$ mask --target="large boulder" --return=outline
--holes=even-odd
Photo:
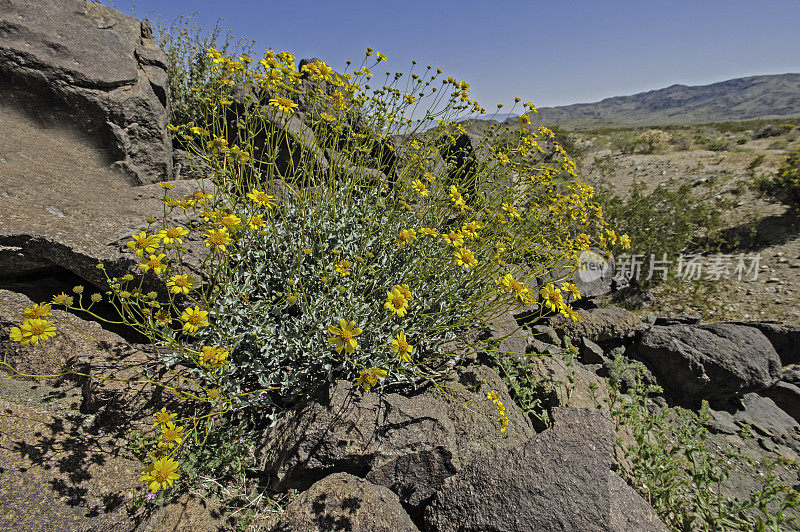
[[[172,179],[172,143],[166,128],[169,120],[169,93],[166,59],[155,42],[149,24],[98,3],[80,0],[5,0],[0,5],[0,102],[17,107],[41,127],[51,128],[63,121],[71,122],[120,169],[124,170],[132,184],[143,184]]]
[[[747,321],[745,322],[731,322],[731,323],[754,328],[762,332],[772,344],[779,356],[783,366],[800,363],[800,327],[793,325],[772,321]]]
[[[351,387],[351,383],[342,381],[332,387],[327,400],[311,401],[288,414],[267,437],[263,447],[271,453],[264,459],[264,469],[274,475],[274,487],[280,490],[292,488],[305,489],[328,474],[341,471],[364,477],[371,482],[392,489],[412,515],[426,502],[448,477],[455,473],[472,460],[500,448],[524,442],[535,434],[529,422],[513,403],[500,378],[491,369],[479,366],[458,371],[456,379],[445,384],[446,394],[434,387],[408,397],[398,394],[361,393]],[[501,434],[494,405],[486,399],[486,393],[493,389],[499,393],[509,419],[508,431]]]
[[[645,329],[645,325],[639,317],[634,313],[619,307],[611,306],[585,310],[581,308],[577,311],[583,321],[575,322],[562,316],[556,316],[549,321],[562,337],[567,336],[576,342],[582,338],[586,338],[596,343],[602,343],[613,340],[618,342],[633,338]]]
[[[779,357],[769,340],[757,329],[731,324],[712,324],[700,326],[677,325],[673,326],[653,326],[642,334],[641,338],[633,347],[635,353],[648,363],[665,389],[679,402],[695,404],[704,399],[714,402],[725,402],[749,392],[759,391],[772,386],[780,378],[781,367]]]
[[[646,504],[626,502],[636,493],[621,480],[613,479],[610,468],[614,442],[613,425],[609,416],[596,410],[559,408],[554,410],[554,426],[522,444],[499,450],[474,462],[457,474],[448,478],[424,513],[426,529],[432,531],[514,531],[569,530],[594,531],[631,530],[620,516],[621,511],[636,511],[636,530],[667,530]]]
[[[317,482],[291,502],[286,508],[279,522],[272,528],[273,532],[317,532],[340,531],[365,532],[416,532],[418,529],[400,504],[397,495],[388,489],[347,473],[335,473]]]

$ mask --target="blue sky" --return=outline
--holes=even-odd
[[[359,65],[367,44],[389,57],[388,68],[375,69],[407,72],[411,60],[441,68],[448,74],[471,83],[473,97],[489,110],[503,102],[508,112],[514,96],[533,101],[538,107],[597,101],[604,98],[662,88],[674,84],[701,85],[749,75],[800,72],[800,0],[738,0],[694,1],[616,0],[547,1],[409,0],[402,1],[332,0],[225,0],[113,0],[105,2],[128,14],[171,22],[180,14],[198,13],[194,19],[203,28],[211,28],[221,16],[221,26],[235,35],[256,41],[255,50],[260,52],[268,48],[292,51],[299,58],[316,56],[341,71],[347,58]]]

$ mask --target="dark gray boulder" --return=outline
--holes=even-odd
[[[272,528],[272,532],[317,532],[340,531],[363,532],[415,532],[419,530],[400,504],[397,496],[391,490],[346,473],[336,473],[319,480],[290,503],[286,508],[279,522]]]
[[[765,436],[770,437],[780,436],[784,434],[791,433],[796,427],[800,426],[796,420],[776,405],[772,399],[764,397],[759,394],[754,393],[750,393],[743,396],[741,403],[745,407],[733,416],[737,421],[747,423],[751,425],[759,432]]]
[[[618,530],[666,530],[646,504],[634,498],[635,492],[620,479],[615,479],[610,470],[614,441],[613,423],[607,413],[588,409],[558,408],[553,411],[554,425],[522,445],[499,450],[474,462],[462,471],[447,480],[425,512],[426,529],[432,531],[456,531],[467,532],[565,530],[597,531]],[[627,526],[634,521],[637,527]]]
[[[793,325],[771,321],[750,321],[748,322],[731,322],[731,323],[755,328],[765,335],[771,343],[780,357],[783,366],[800,363],[800,327]]]
[[[477,457],[501,448],[527,441],[535,433],[527,419],[515,406],[499,376],[489,368],[478,366],[458,371],[458,381],[446,383],[451,397],[434,388],[409,397],[397,394],[361,393],[344,380],[332,387],[329,399],[308,402],[288,414],[267,436],[263,446],[270,454],[263,459],[264,469],[273,474],[275,489],[305,489],[328,474],[342,471],[363,477],[373,483],[387,487],[396,493],[406,508],[412,513],[427,501],[446,479]],[[494,407],[486,398],[486,393],[493,389],[499,393],[509,419],[509,428],[501,435],[499,425],[489,419],[498,415]],[[471,392],[464,387],[477,387],[480,392]],[[461,401],[469,401],[470,412]]]
[[[578,313],[583,321],[575,322],[562,316],[558,316],[550,320],[552,326],[562,337],[567,336],[576,341],[584,337],[595,343],[602,343],[608,341],[620,341],[632,338],[644,330],[646,326],[636,314],[619,307],[612,306],[586,310],[580,309]]]
[[[796,420],[800,422],[800,389],[797,385],[780,381],[760,394],[772,400],[778,407]]]
[[[779,357],[772,345],[762,333],[754,328],[731,324],[711,324],[700,326],[677,325],[673,326],[653,326],[642,334],[641,338],[633,347],[634,352],[648,363],[663,387],[679,402],[695,404],[704,399],[714,402],[725,402],[749,392],[760,391],[773,385],[779,378],[781,369]]]
[[[154,41],[149,24],[98,3],[78,0],[5,0],[0,5],[0,101],[13,101],[22,105],[27,113],[57,123],[69,120],[108,155],[112,163],[126,172],[132,184],[143,184],[172,179],[172,143],[166,127],[169,120],[169,93],[165,57]]]

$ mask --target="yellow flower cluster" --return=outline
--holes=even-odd
[[[487,395],[487,399],[491,400],[494,404],[498,411],[500,415],[501,429],[501,433],[503,433],[508,429],[509,423],[506,413],[505,407],[501,400],[500,401],[499,395],[496,391],[492,390]]]

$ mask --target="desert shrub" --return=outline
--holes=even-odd
[[[727,139],[723,137],[717,137],[706,142],[704,148],[713,151],[728,151],[731,147],[731,142]]]
[[[591,247],[609,252],[620,237],[606,224],[592,188],[578,182],[574,163],[549,128],[489,131],[477,142],[469,170],[436,167],[464,129],[458,118],[466,110],[483,111],[469,96],[469,85],[428,68],[419,73],[387,75],[381,87],[370,91],[373,69],[385,58],[369,49],[359,69],[339,74],[319,60],[296,70],[293,53],[267,51],[259,62],[247,56],[229,57],[210,47],[207,68],[199,78],[188,75],[182,83],[200,79],[204,99],[192,102],[191,121],[170,126],[209,179],[184,199],[169,196],[172,184],[164,182],[164,211],[159,220],[153,218],[126,244],[146,273],[159,277],[169,289],[168,299],[142,290],[143,277],[110,277],[108,298],[120,312],[121,321],[147,336],[168,371],[180,384],[165,384],[142,373],[142,380],[168,389],[175,396],[205,405],[203,413],[181,419],[163,409],[155,414],[158,445],[142,478],[154,493],[177,479],[180,455],[194,475],[208,458],[197,433],[214,419],[236,412],[255,411],[262,422],[270,423],[298,401],[343,378],[369,392],[372,388],[401,390],[441,380],[471,351],[491,349],[472,335],[494,316],[529,306],[531,321],[553,312],[580,319],[561,293],[581,294],[566,281],[539,282],[548,271],[574,268],[580,251]],[[12,341],[34,345],[47,340],[57,330],[48,307],[27,308],[23,323],[11,330]],[[200,273],[184,262],[186,239],[205,244]],[[439,126],[423,134],[409,116],[439,119]],[[58,295],[51,304],[83,309],[86,300]],[[501,409],[489,415],[503,433],[508,422]],[[238,101],[231,98],[231,85],[242,88]]]
[[[657,129],[651,129],[642,133],[639,137],[642,142],[642,149],[644,153],[652,153],[658,149],[663,149],[671,139],[671,135],[663,130]]]
[[[214,63],[205,50],[212,48],[220,49],[223,54],[238,55],[252,54],[252,42],[242,39],[236,40],[230,32],[221,38],[220,20],[210,31],[204,31],[192,20],[195,15],[181,15],[170,23],[160,20],[156,22],[156,41],[166,56],[171,103],[171,111],[170,122],[176,125],[180,124],[199,123],[204,119],[203,112],[205,101],[213,87],[217,90],[221,89],[214,75]],[[228,92],[231,86],[224,86]]]
[[[692,149],[693,145],[693,141],[692,137],[688,132],[684,131],[676,131],[671,134],[671,137],[669,141],[669,145],[674,149],[678,151],[687,151]]]
[[[612,135],[611,140],[611,144],[612,148],[619,151],[624,154],[632,154],[641,147],[643,142],[640,136],[631,131],[622,131]]]
[[[724,201],[713,197],[708,189],[697,193],[689,184],[678,184],[672,181],[649,192],[641,182],[635,183],[628,195],[620,195],[607,186],[598,188],[598,198],[603,205],[606,218],[619,230],[628,234],[632,243],[632,252],[648,258],[653,255],[660,260],[665,253],[671,260],[679,253],[689,250],[702,242],[713,242],[713,237],[723,226]]]
[[[764,177],[757,181],[757,187],[763,192],[789,204],[795,206],[800,204],[800,148],[795,148],[786,154],[780,166],[774,176],[770,177]]]

